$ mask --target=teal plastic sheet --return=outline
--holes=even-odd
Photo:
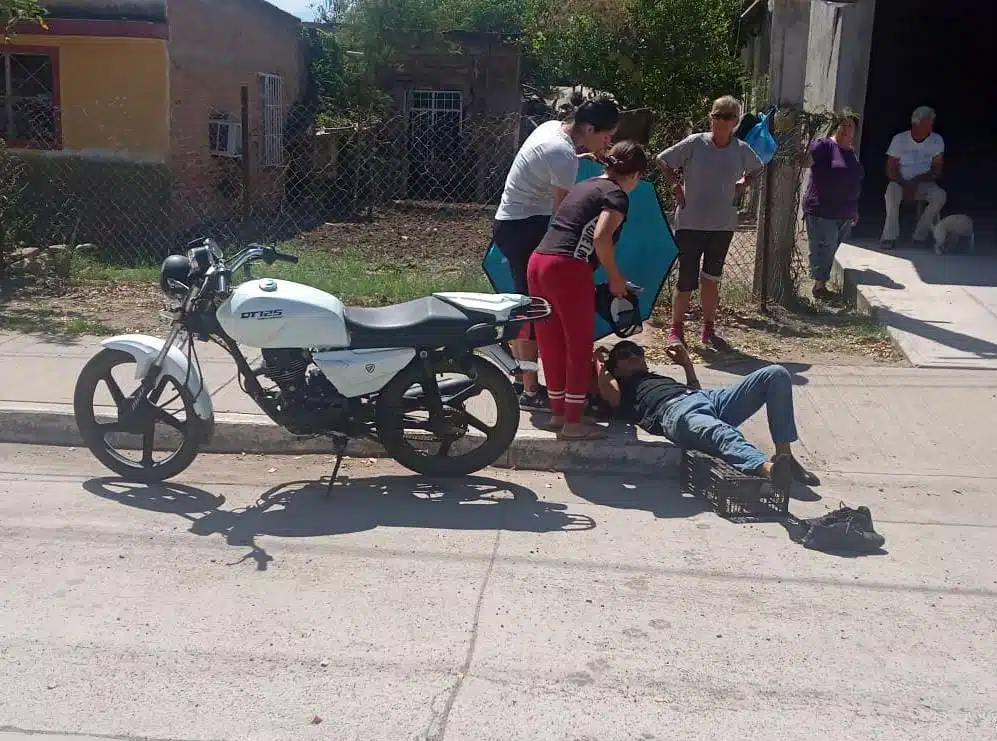
[[[624,276],[643,289],[638,298],[642,320],[648,320],[662,288],[677,258],[677,247],[670,226],[652,185],[642,180],[630,197],[629,213],[616,248],[617,262]],[[494,290],[501,293],[513,293],[513,283],[507,260],[493,243],[486,252],[482,266]],[[603,170],[602,166],[590,160],[581,160],[579,168],[578,181],[601,175]],[[612,334],[612,329],[601,316],[595,316],[594,339],[598,340]],[[608,282],[604,270],[600,267],[595,274],[595,284]]]

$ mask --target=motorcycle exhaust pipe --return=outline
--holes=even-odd
[[[438,383],[440,396],[444,398],[451,397],[464,391],[474,385],[474,381],[469,379],[448,379]],[[404,398],[411,400],[419,399],[423,394],[422,387],[416,386],[405,392]]]

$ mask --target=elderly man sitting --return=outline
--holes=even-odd
[[[885,194],[886,218],[881,240],[885,248],[894,249],[900,234],[899,215],[901,203],[921,201],[927,203],[912,236],[915,241],[925,241],[931,236],[932,230],[947,199],[946,193],[934,182],[940,177],[943,167],[944,141],[940,134],[934,133],[935,111],[929,107],[923,106],[916,109],[912,115],[912,129],[896,135],[892,140],[887,153],[886,173],[890,181]]]
[[[668,347],[668,356],[685,371],[686,381],[684,385],[672,378],[651,372],[646,363],[643,349],[633,341],[622,341],[608,351],[602,348],[596,351],[595,362],[600,396],[612,408],[621,412],[648,432],[666,437],[679,445],[718,457],[742,472],[768,477],[777,488],[788,491],[793,480],[813,486],[821,482],[792,456],[791,443],[798,439],[794,415],[792,382],[788,371],[780,365],[770,365],[754,372],[729,387],[703,390],[697,379],[694,366],[684,346]],[[770,431],[777,453],[771,460],[760,450],[745,439],[738,427],[763,407],[767,410]]]

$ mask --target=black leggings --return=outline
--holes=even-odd
[[[514,292],[523,295],[530,295],[527,277],[527,270],[530,257],[546,235],[551,217],[544,215],[518,220],[501,221],[497,219],[493,225],[493,242],[509,263],[513,281]],[[520,339],[536,340],[535,330],[532,322],[524,325],[520,335]]]

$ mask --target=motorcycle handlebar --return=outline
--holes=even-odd
[[[281,253],[274,251],[273,253],[275,261],[281,261],[293,264],[297,264],[299,262],[299,258],[297,256],[288,254]]]
[[[271,247],[256,243],[248,245],[249,250],[256,253],[258,257],[268,264],[272,264],[279,261],[293,264],[297,264],[299,260],[297,256],[278,252],[278,251]],[[251,255],[248,259],[252,259]]]

